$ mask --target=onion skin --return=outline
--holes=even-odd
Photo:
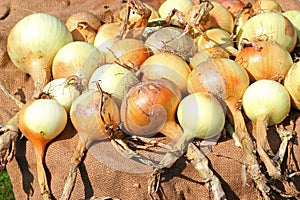
[[[53,61],[52,69],[53,79],[63,78],[67,78],[71,76],[76,75],[87,83],[89,80],[91,75],[98,66],[103,64],[105,61],[104,55],[98,51],[96,47],[86,42],[79,41],[75,41],[66,45],[59,50],[56,55]]]
[[[240,29],[237,36],[237,44],[239,51],[242,47],[243,39],[251,40],[255,39],[261,39],[266,38],[267,40],[271,40],[276,42],[286,48],[288,52],[292,52],[296,44],[297,40],[297,36],[296,31],[292,23],[285,17],[282,14],[274,12],[267,12],[258,14],[247,20],[244,24]]]
[[[174,123],[175,119],[175,113],[178,105],[181,99],[181,95],[179,90],[175,84],[168,80],[162,79],[158,79],[156,80],[151,80],[139,83],[130,89],[127,94],[123,100],[120,111],[121,115],[121,120],[123,123],[123,130],[130,134],[137,135],[145,137],[149,137],[154,135],[161,131],[168,122]],[[170,134],[168,137],[173,138]],[[167,135],[169,133],[163,133]]]
[[[297,62],[296,64],[295,62],[289,70],[284,80],[284,85],[285,87],[288,91],[290,95],[291,99],[292,106],[298,110],[300,110],[300,78],[299,80],[300,74],[300,62]]]
[[[249,75],[251,81],[254,81],[264,79],[270,79],[275,80],[280,82],[283,80],[293,63],[292,57],[286,49],[274,42],[270,41],[259,41],[254,43],[257,46],[252,46],[246,47],[239,52],[235,60],[239,64],[245,69],[246,69]]]
[[[54,16],[46,13],[35,13],[25,17],[15,24],[8,36],[7,41],[7,51],[11,60],[17,68],[26,73],[30,74],[35,84],[34,97],[38,97],[41,92],[43,87],[50,81],[50,76],[52,64],[54,57],[60,48],[64,46],[64,45],[73,41],[71,34],[63,22]]]
[[[220,3],[232,14],[234,18],[236,17],[239,10],[244,6],[244,2],[243,2],[239,0],[220,0]]]
[[[71,15],[69,17],[66,22],[66,25],[69,30],[72,34],[73,40],[76,41],[81,41],[88,42],[92,44],[94,43],[94,40],[97,33],[98,28],[101,26],[101,23],[97,16],[90,12],[86,11],[81,11],[83,12],[78,12]]]
[[[111,46],[110,50],[106,55],[106,61],[107,63],[111,63],[116,62],[129,68],[135,69],[139,67],[146,59],[152,55],[152,53],[151,49],[146,46],[142,41],[135,39],[125,38],[127,39],[118,40]]]
[[[180,57],[174,54],[166,52],[161,52],[155,54],[151,56],[147,59],[145,61],[141,66],[140,68],[141,72],[143,75],[142,80],[147,80],[160,79],[162,78],[167,79],[171,81],[177,85],[181,92],[183,96],[186,95],[187,91],[186,89],[187,85],[187,79],[191,71],[189,65]]]

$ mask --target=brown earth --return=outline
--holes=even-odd
[[[89,11],[99,16],[103,15],[104,5],[109,5],[115,13],[123,5],[122,0],[104,0],[100,1],[92,0],[46,0],[42,1],[34,0],[3,0],[0,4],[0,67],[1,73],[0,80],[15,97],[24,102],[27,102],[33,91],[33,83],[30,77],[24,73],[17,70],[10,60],[6,51],[6,42],[7,36],[15,23],[25,16],[35,12],[44,12],[52,14],[64,21],[72,14],[81,11]],[[114,197],[122,199],[149,199],[147,192],[147,183],[150,173],[135,174],[131,173],[127,173],[110,168],[95,159],[92,155],[88,154],[79,168],[79,173],[71,199],[88,199],[94,196],[105,196]],[[246,185],[242,184],[241,164],[243,156],[241,150],[235,146],[233,140],[229,138],[222,138],[218,145],[213,147],[213,152],[208,155],[211,167],[221,180],[228,199],[259,199],[259,194],[249,178]],[[164,172],[161,184],[163,191],[159,191],[159,196],[163,199],[209,199],[208,192],[204,185],[204,181],[200,179],[193,166],[182,157],[168,169]],[[11,178],[16,199],[41,199],[36,176],[35,155],[31,144],[24,138],[17,142],[17,153],[15,159],[7,165],[7,169]],[[50,187],[55,198],[59,199],[62,192],[64,181],[67,174],[69,161],[76,146],[78,138],[71,124],[57,139],[49,145],[46,158],[47,171],[51,174],[49,178]],[[20,109],[11,101],[0,90],[0,124],[4,124]],[[299,139],[294,140],[293,156],[294,155],[293,169],[299,172],[300,148],[298,143]],[[295,9],[300,11],[300,3],[298,0],[278,1],[284,10]],[[143,2],[147,3],[157,8],[163,0],[144,0]],[[300,181],[298,176],[290,185],[300,190]],[[278,148],[279,139],[276,137],[273,141],[274,145],[273,150]],[[296,117],[296,132],[300,130],[300,121]]]

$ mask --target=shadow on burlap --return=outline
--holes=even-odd
[[[46,12],[55,15],[64,21],[69,15],[78,11],[88,10],[98,15],[103,14],[103,5],[109,5],[115,12],[121,4],[121,0],[106,1],[78,0],[68,2],[56,0],[38,1],[29,1],[13,0],[0,3],[2,9],[9,8],[9,12],[7,17],[0,21],[0,67],[1,73],[0,80],[14,96],[24,102],[30,98],[33,88],[33,83],[30,77],[16,69],[10,61],[6,52],[6,38],[13,25],[23,17],[34,12]],[[105,196],[114,197],[122,199],[149,199],[147,192],[147,182],[151,173],[128,173],[113,169],[95,159],[92,155],[88,153],[79,168],[78,174],[74,190],[70,199],[88,199],[94,196]],[[242,182],[242,161],[243,157],[241,149],[235,146],[233,140],[229,138],[222,138],[217,145],[213,147],[212,153],[208,154],[211,167],[222,182],[227,198],[231,200],[236,199],[258,199],[259,195],[254,186],[253,182],[248,178],[245,186]],[[161,188],[163,189],[159,192],[160,199],[209,199],[209,194],[205,186],[204,181],[200,179],[192,164],[187,161],[185,157],[182,157],[162,174]],[[16,199],[40,199],[39,187],[37,181],[35,155],[31,144],[25,138],[18,140],[16,156],[7,166],[7,170],[10,176],[13,186],[14,193]],[[78,137],[72,125],[68,124],[66,130],[57,138],[49,144],[46,156],[46,163],[50,187],[55,198],[59,199],[62,192],[64,183],[69,167],[70,159],[76,147],[78,141]],[[12,102],[0,91],[0,123],[4,124],[20,109]],[[297,137],[294,142],[293,155],[294,162],[291,163],[295,171],[299,170],[300,150]],[[291,3],[284,2],[281,4],[284,9],[300,9],[299,1],[295,0]],[[280,140],[276,135],[272,140],[272,150],[276,152]],[[161,1],[152,1],[148,0],[143,2],[148,3],[156,8]],[[291,183],[300,191],[300,183],[299,179]],[[300,132],[299,120],[297,120],[296,132]]]

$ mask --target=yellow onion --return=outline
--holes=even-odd
[[[25,17],[15,24],[15,25],[10,32],[7,39],[7,51],[11,60],[17,68],[26,73],[30,74],[35,84],[35,92],[34,96],[38,96],[42,90],[42,89],[50,80],[50,76],[52,64],[54,57],[60,48],[61,48],[66,44],[72,42],[72,36],[71,34],[63,22],[54,16],[46,13],[35,13]]]
[[[66,45],[58,51],[53,61],[52,69],[53,79],[62,78],[66,78],[75,75],[77,76],[87,83],[89,80],[91,75],[95,70],[95,69],[101,65],[105,62],[104,55],[98,51],[96,47],[89,43],[80,41],[75,41]]]
[[[258,80],[250,85],[245,92],[242,99],[243,107],[246,115],[251,121],[255,123],[256,127],[255,132],[255,136],[257,143],[257,151],[265,165],[270,176],[276,179],[280,178],[281,174],[280,170],[276,167],[267,154],[265,150],[266,146],[267,127],[275,125],[283,121],[287,116],[290,110],[291,103],[289,94],[285,87],[281,84],[276,81],[272,80]]]
[[[38,180],[40,187],[40,191],[43,199],[51,199],[51,193],[50,189],[48,185],[47,178],[44,168],[45,157],[45,153],[47,144],[60,134],[64,129],[67,123],[67,114],[65,110],[56,100],[50,99],[36,99],[27,104],[19,111],[18,116],[18,126],[23,135],[32,143],[36,156],[37,170],[38,176]]]
[[[136,75],[131,71],[115,63],[111,64],[105,64],[96,69],[91,76],[89,83],[88,89],[91,90],[98,90],[97,84],[99,84],[102,90],[107,93],[111,95],[114,101],[120,106],[122,100],[125,95],[129,89],[139,81]]]
[[[238,54],[235,60],[244,68],[246,69],[248,73],[251,80],[252,81],[263,79],[270,79],[278,81],[282,81],[293,63],[292,57],[286,49],[274,42],[267,40],[269,41],[257,41],[254,46],[249,46],[242,49]]]
[[[280,4],[273,0],[256,0],[253,4],[253,8],[256,13],[259,13],[271,11],[276,11],[281,12],[282,10],[281,6],[280,5]]]
[[[175,9],[181,12],[187,12],[189,8],[191,8],[194,4],[192,0],[165,0],[160,6],[158,10],[160,17],[164,18],[168,17],[169,13],[174,9]],[[174,24],[179,24],[175,21],[179,19],[175,16],[174,16],[173,20],[172,20]]]
[[[198,48],[201,48],[205,50],[208,49],[208,52],[211,48],[216,47],[220,48],[226,52],[230,53],[231,55],[236,56],[237,52],[238,51],[234,48],[234,44],[229,33],[222,29],[218,28],[207,29],[202,35],[200,35],[197,41]]]
[[[171,138],[175,138],[173,135],[177,133],[178,126],[175,120],[175,114],[179,103],[181,99],[181,95],[179,90],[177,86],[169,80],[163,79],[155,79],[157,80],[152,80],[140,82],[131,88],[123,99],[120,110],[122,125],[122,130],[126,131],[129,134],[137,135],[145,137],[149,137],[154,135],[160,132],[166,135]]]
[[[294,108],[300,110],[300,89],[299,91],[300,85],[300,78],[299,80],[300,74],[300,62],[297,62],[293,64],[289,70],[284,80],[284,85],[288,91],[290,95],[292,104]]]
[[[55,100],[63,106],[67,112],[68,113],[73,102],[83,91],[84,85],[83,87],[80,81],[80,80],[75,77],[71,77],[67,78],[61,78],[55,79],[49,82],[43,89],[43,93],[45,93],[50,99],[54,99]]]
[[[73,39],[75,41],[84,41],[93,44],[98,29],[101,25],[100,19],[98,19],[98,17],[92,13],[87,11],[82,11],[73,14],[69,16],[66,22],[66,25],[71,33],[72,33]]]
[[[258,14],[247,20],[244,24],[240,29],[237,36],[237,44],[239,49],[242,49],[243,39],[251,40],[256,38],[267,40],[271,40],[276,42],[286,48],[288,52],[292,52],[296,44],[297,40],[297,36],[296,31],[292,23],[285,17],[281,14],[276,12],[267,12]]]
[[[298,38],[299,36],[300,38],[300,11],[298,10],[288,10],[284,12],[283,11],[283,15],[289,19],[294,26],[296,30]]]
[[[140,70],[142,74],[142,80],[147,80],[160,79],[162,78],[167,79],[171,81],[177,85],[183,95],[187,94],[186,86],[187,88],[187,79],[191,71],[189,65],[180,57],[174,54],[166,52],[160,52],[162,53],[157,53],[151,56],[141,65]]]
[[[136,68],[140,66],[148,57],[152,55],[152,53],[151,49],[146,46],[142,41],[135,39],[125,38],[127,39],[118,40],[114,42],[114,43],[109,50],[109,51],[106,55],[106,62],[109,63],[117,62],[118,63],[126,66],[130,68]]]
[[[115,22],[114,23],[110,23],[104,24],[101,26],[99,28],[94,40],[94,46],[101,52],[105,54],[108,52],[115,41],[115,39],[119,32],[121,25],[121,23]]]
[[[160,52],[170,52],[179,56],[180,56],[187,61],[194,55],[197,49],[197,47],[195,43],[193,38],[188,34],[184,34],[184,32],[181,28],[175,27],[165,27],[158,30],[153,33],[145,40],[145,44],[155,53],[153,54]]]

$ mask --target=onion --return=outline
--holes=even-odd
[[[160,6],[158,10],[159,15],[163,18],[167,18],[170,13],[173,9],[175,9],[183,13],[188,11],[188,9],[192,7],[194,4],[192,0],[165,0]],[[175,21],[179,18],[175,17],[172,22],[176,24],[176,22]]]
[[[181,95],[179,90],[177,86],[169,80],[163,79],[159,79],[155,80],[151,80],[139,83],[131,88],[128,92],[124,98],[122,102],[120,111],[123,130],[130,134],[146,137],[152,136],[160,132],[166,135],[171,138],[174,138],[174,129],[176,130],[179,128],[175,121],[175,113],[178,105],[181,99]]]
[[[253,4],[253,8],[256,13],[259,13],[271,11],[276,11],[281,12],[282,10],[280,4],[273,0],[256,0]]]
[[[63,22],[54,16],[46,13],[35,13],[25,17],[15,24],[15,25],[9,34],[7,40],[7,51],[11,60],[17,68],[26,73],[30,74],[34,82],[35,86],[34,96],[37,97],[41,93],[42,89],[50,80],[50,76],[53,58],[60,48],[72,41],[72,36]]]
[[[125,38],[125,39],[115,41],[115,42],[111,47],[109,51],[106,55],[106,62],[109,63],[117,62],[118,63],[134,69],[139,67],[148,57],[152,55],[152,51],[141,41],[136,39]]]
[[[26,104],[19,112],[18,115],[18,126],[23,135],[31,142],[34,148],[36,156],[37,168],[38,176],[38,180],[40,187],[41,192],[43,199],[51,199],[51,193],[47,181],[47,177],[44,169],[45,155],[46,148],[47,144],[61,133],[64,129],[67,123],[67,114],[65,110],[56,100],[50,99],[38,99]]]
[[[197,41],[198,48],[201,48],[205,50],[208,49],[215,47],[216,47],[220,48],[234,56],[236,56],[237,52],[238,51],[234,48],[234,44],[229,33],[222,29],[218,28],[213,28],[208,30],[207,30],[201,35],[199,37]]]
[[[105,54],[109,52],[109,50],[115,41],[115,39],[117,36],[119,32],[121,25],[121,23],[115,22],[116,23],[112,23],[104,24],[99,28],[94,40],[94,46],[101,52]]]
[[[259,169],[259,165],[255,155],[253,143],[250,135],[248,132],[243,115],[239,107],[239,103],[249,85],[249,78],[247,72],[240,65],[233,61],[228,59],[213,59],[209,58],[206,62],[200,61],[197,66],[197,60],[194,61],[195,67],[192,71],[188,79],[187,89],[191,93],[204,92],[208,92],[215,96],[222,103],[226,103],[223,107],[227,108],[226,113],[231,123],[234,124],[234,129],[244,152],[244,160],[243,162],[250,176],[256,184],[258,189],[264,194],[265,192],[269,190],[264,176]]]
[[[276,42],[288,50],[286,51],[292,52],[296,44],[297,38],[296,30],[290,21],[285,17],[281,14],[276,12],[267,12],[258,14],[246,21],[239,31],[237,37],[237,44],[239,49],[242,49],[242,44],[244,39],[251,40],[254,38],[259,38],[261,39],[266,38],[267,40],[271,40]]]
[[[194,55],[197,49],[196,45],[193,38],[188,34],[185,34],[183,30],[179,28],[175,27],[165,27],[156,31],[152,34],[146,39],[145,43],[154,53],[154,54],[162,51],[166,52],[170,52],[179,56],[180,56],[187,61]]]
[[[298,10],[288,10],[284,12],[283,11],[283,15],[289,19],[294,26],[296,30],[298,38],[299,36],[300,38],[300,11]]]
[[[82,11],[76,13],[69,16],[66,22],[66,25],[69,30],[72,34],[74,42],[75,41],[84,41],[93,44],[98,29],[101,25],[101,23],[97,16],[90,12],[86,11]]]
[[[251,121],[255,123],[256,127],[255,135],[257,143],[257,150],[262,160],[265,164],[269,175],[272,177],[277,179],[281,177],[280,169],[276,168],[274,164],[269,157],[265,151],[266,145],[267,127],[275,125],[282,122],[287,116],[290,110],[291,103],[289,94],[285,87],[279,83],[273,80],[258,80],[250,85],[245,92],[242,99],[243,108],[247,117],[251,119]]]
[[[160,52],[162,53],[158,53],[151,56],[147,59],[145,61],[141,66],[140,70],[143,76],[142,79],[145,80],[149,80],[164,78],[170,80],[176,84],[180,90],[182,94],[182,95],[186,95],[187,92],[186,87],[187,83],[187,79],[191,71],[189,65],[180,57],[171,53],[165,52]]]
[[[100,64],[101,66],[104,62],[104,55],[98,51],[96,47],[86,42],[79,41],[75,41],[66,45],[59,50],[56,55],[53,61],[52,72],[54,79],[61,78],[66,78],[75,75],[87,83],[89,80],[91,75]]]
[[[107,93],[110,94],[114,101],[120,106],[122,100],[125,95],[130,88],[134,85],[139,82],[139,81],[136,75],[131,71],[115,63],[111,64],[105,64],[96,69],[92,75],[91,76],[89,83],[88,89],[91,90],[98,90],[97,84],[99,84],[102,90]]]
[[[288,91],[290,95],[291,99],[291,102],[294,108],[300,110],[300,90],[299,92],[300,84],[300,78],[299,80],[300,74],[300,62],[296,62],[298,63],[294,63],[289,70],[284,80],[284,85]]]
[[[79,79],[75,77],[70,77],[68,78],[63,78],[55,79],[51,81],[43,88],[43,92],[47,95],[48,95],[50,99],[54,99],[64,107],[68,114],[73,101],[83,92],[84,89]]]
[[[244,68],[246,69],[248,73],[251,80],[252,81],[263,79],[270,79],[278,81],[282,81],[293,63],[292,57],[286,49],[274,42],[267,40],[269,41],[262,41],[254,42],[255,45],[246,47],[239,52],[235,60]]]

